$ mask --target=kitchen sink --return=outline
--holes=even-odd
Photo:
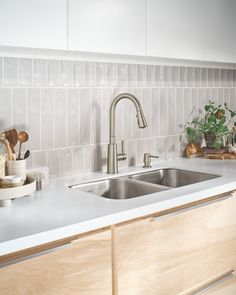
[[[141,181],[147,183],[157,184],[166,186],[171,188],[175,188],[192,184],[208,180],[215,178],[220,176],[215,175],[198,172],[184,170],[178,169],[169,168],[167,169],[159,169],[154,171],[141,173],[129,176],[130,179]]]
[[[141,182],[130,180],[126,178],[118,178],[116,179],[109,179],[72,186],[69,188],[75,189],[97,195],[105,198],[116,199],[127,199],[141,196],[162,191],[169,188],[156,185],[148,184]]]
[[[142,196],[163,191],[170,189],[188,185],[208,180],[215,178],[220,176],[215,175],[178,169],[171,168],[165,169],[160,169],[148,172],[141,173],[135,174],[129,176],[125,176],[98,181],[81,184],[72,185],[70,188],[75,189],[93,194],[99,196],[106,198],[115,199],[128,199]]]

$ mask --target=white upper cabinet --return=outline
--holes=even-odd
[[[67,49],[67,0],[0,0],[0,45],[40,48]]]
[[[68,46],[70,50],[76,50],[92,52],[96,52],[120,54],[145,55],[145,0],[73,0],[69,0],[68,5],[69,9],[68,14],[68,33]]]
[[[227,62],[236,62],[236,0],[207,0],[204,4],[205,10],[205,27],[203,32],[204,36],[204,60]]]
[[[204,37],[203,39],[204,21],[204,2],[207,0],[180,0],[176,1],[170,0],[147,0],[147,56],[154,56],[172,58],[194,59],[199,60],[203,58],[203,45]]]

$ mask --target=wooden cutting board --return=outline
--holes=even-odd
[[[228,153],[224,152],[226,153],[215,153],[217,154],[209,153],[204,153],[204,157],[207,159],[213,159],[228,160],[236,160],[236,154],[234,153]]]

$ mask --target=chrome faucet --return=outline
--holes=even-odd
[[[124,160],[128,157],[127,156],[124,150],[124,142],[122,139],[121,144],[121,153],[117,153],[117,147],[115,133],[115,112],[116,106],[119,101],[123,99],[128,99],[133,102],[134,106],[135,106],[136,110],[137,123],[139,128],[146,128],[147,124],[144,115],[141,105],[139,101],[134,95],[127,93],[123,93],[118,95],[113,99],[113,100],[110,107],[110,128],[108,149],[107,166],[107,173],[109,174],[113,174],[118,173],[118,161]]]

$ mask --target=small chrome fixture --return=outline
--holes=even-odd
[[[110,128],[108,149],[107,166],[107,173],[110,174],[114,174],[118,173],[118,161],[124,160],[128,157],[127,156],[124,150],[124,142],[122,139],[121,144],[121,153],[117,153],[117,147],[115,133],[115,112],[116,106],[119,101],[123,99],[128,99],[133,102],[134,106],[135,106],[136,110],[137,123],[139,128],[146,128],[147,124],[145,118],[141,105],[139,101],[134,95],[127,93],[122,93],[115,97],[112,102],[110,108]]]
[[[151,158],[159,158],[159,156],[155,156],[150,154],[151,153],[144,153],[144,157],[143,162],[144,163],[143,168],[149,168],[153,167],[151,165]]]

